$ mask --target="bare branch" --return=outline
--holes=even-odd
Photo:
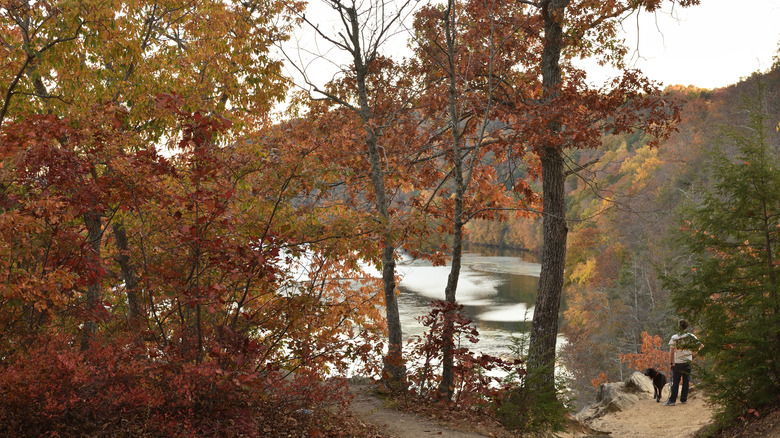
[[[581,165],[579,165],[573,168],[570,167],[563,175],[568,176],[579,172],[586,169],[591,166],[599,162],[600,161],[599,157],[594,159],[588,162]]]

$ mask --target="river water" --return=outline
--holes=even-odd
[[[472,318],[480,336],[479,344],[469,346],[472,350],[494,355],[506,356],[512,353],[513,338],[519,338],[529,331],[541,268],[536,255],[522,251],[497,249],[471,245],[463,256],[462,268],[456,296],[458,303],[463,304],[466,314]],[[431,299],[444,299],[444,291],[451,266],[434,267],[429,261],[405,259],[398,264],[397,271],[403,278],[399,284],[400,293],[398,300],[404,339],[423,333],[425,328],[415,319],[429,312]]]

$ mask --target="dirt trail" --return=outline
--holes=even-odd
[[[593,429],[603,433],[585,432],[562,433],[558,435],[562,438],[606,437],[619,438],[683,438],[690,437],[711,419],[712,411],[700,393],[692,392],[686,405],[678,402],[676,406],[663,406],[663,403],[656,403],[649,394],[626,411],[614,413],[589,421],[588,425]],[[461,438],[482,438],[493,435],[488,431],[479,432],[455,430],[415,414],[403,412],[386,407],[384,402],[373,393],[371,384],[352,382],[349,388],[355,396],[350,407],[354,415],[362,421],[378,426],[384,434],[398,438],[414,438],[431,436]]]
[[[648,396],[647,398],[640,398],[639,402],[626,411],[612,413],[589,422],[590,427],[600,431],[610,432],[608,436],[619,438],[679,438],[690,437],[711,420],[712,410],[699,392],[692,392],[686,404],[678,403],[674,406],[664,406]],[[583,435],[574,435],[578,437]]]
[[[403,412],[386,407],[384,401],[377,397],[372,391],[374,386],[367,383],[350,383],[350,390],[355,396],[351,404],[351,409],[355,416],[365,423],[370,423],[379,427],[383,433],[398,438],[413,438],[433,436],[440,437],[467,438],[483,438],[488,435],[459,431],[448,428],[415,414]]]

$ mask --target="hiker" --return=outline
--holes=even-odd
[[[670,349],[670,365],[672,372],[672,384],[670,397],[664,406],[675,406],[681,379],[682,381],[682,390],[680,396],[680,402],[684,405],[687,401],[691,370],[691,362],[693,357],[692,348],[701,348],[700,340],[693,334],[686,331],[688,328],[688,322],[684,319],[680,319],[678,323],[679,332],[673,335],[669,341]]]

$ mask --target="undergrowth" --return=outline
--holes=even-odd
[[[0,436],[29,437],[37,436],[148,437],[211,436],[217,437],[360,436],[359,430],[349,435],[337,424],[348,420],[347,409],[350,398],[345,382],[339,380],[319,381],[315,376],[300,372],[294,378],[279,370],[266,367],[232,370],[207,359],[199,363],[181,360],[180,351],[166,350],[153,352],[132,343],[94,343],[83,353],[63,335],[38,339],[27,348],[17,350],[16,355],[3,357],[0,382]]]
[[[530,393],[528,387],[535,374],[528,372],[524,366],[525,347],[522,336],[516,338],[512,350],[515,360],[506,360],[498,357],[472,352],[468,345],[477,343],[479,335],[470,318],[463,314],[463,306],[443,301],[434,301],[430,313],[418,319],[427,329],[425,333],[410,340],[409,365],[409,392],[395,397],[399,405],[404,409],[425,414],[453,423],[465,422],[486,425],[493,430],[514,431],[540,435],[563,429],[567,410],[561,400],[564,390],[561,382],[556,382],[555,392],[550,394]],[[455,376],[453,398],[447,398],[440,391],[442,352],[448,341],[453,349]],[[449,329],[445,318],[450,318],[452,323]]]

